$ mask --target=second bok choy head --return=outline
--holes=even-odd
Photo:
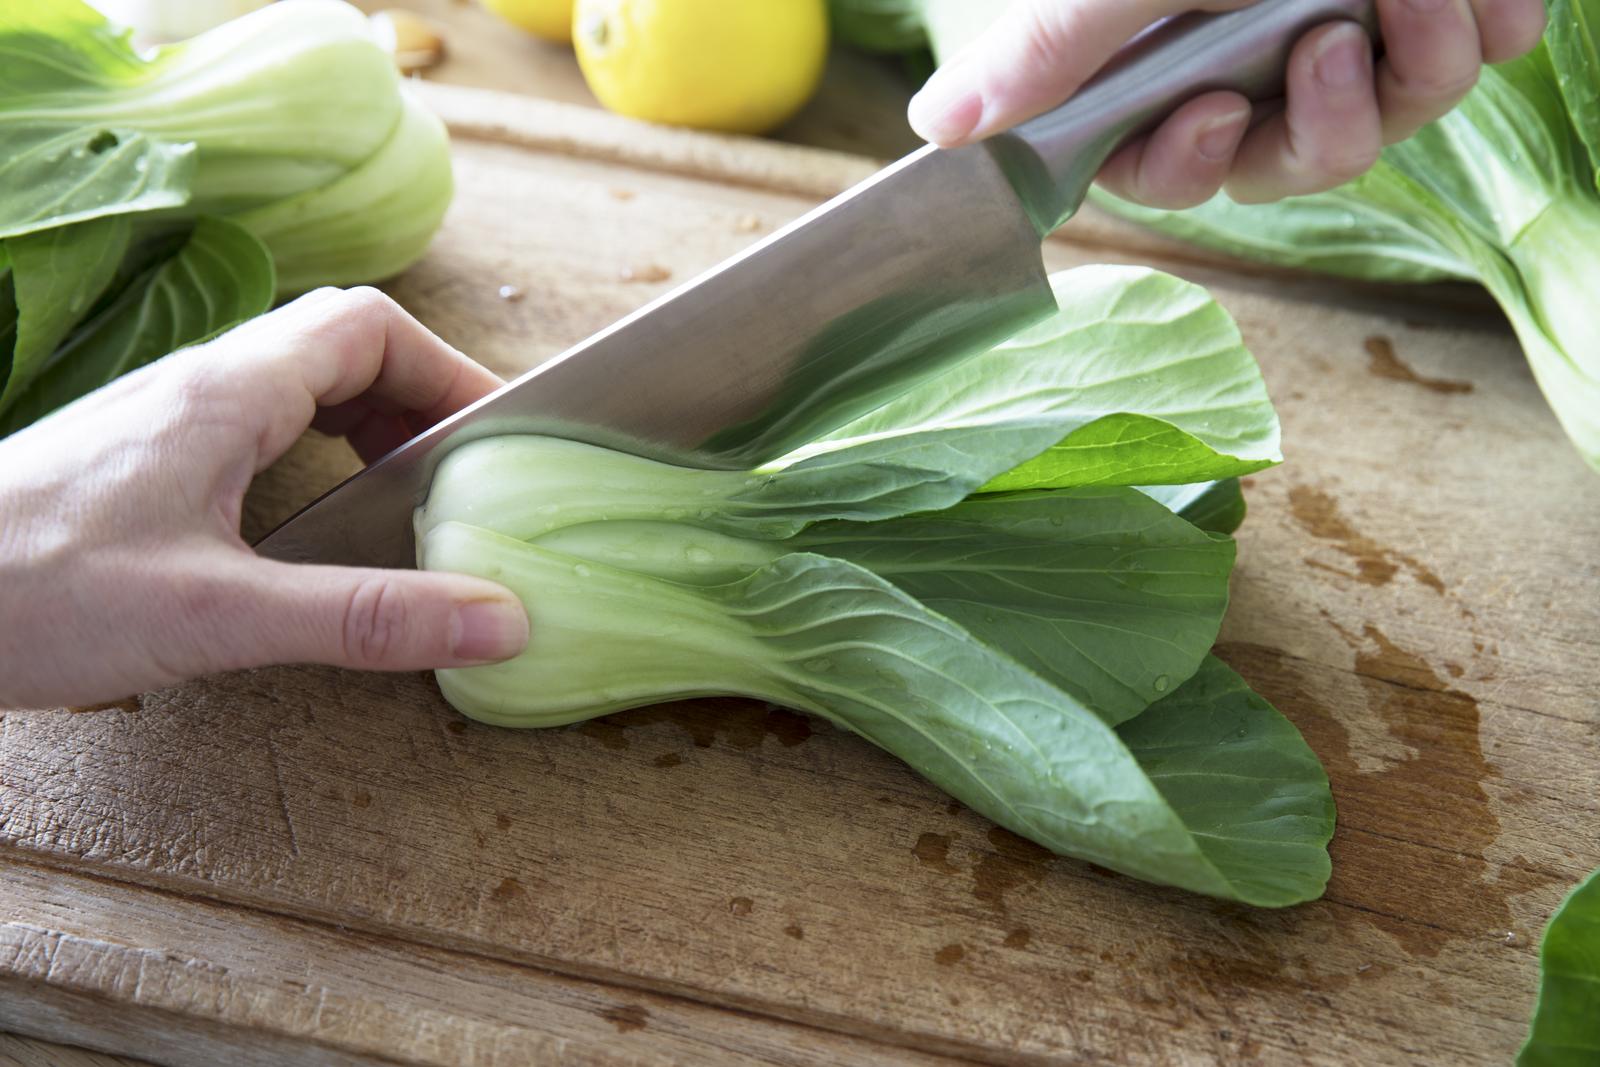
[[[1209,652],[1226,608],[1241,503],[1235,478],[1278,462],[1278,424],[1256,367],[1228,316],[1198,288],[1152,271],[1102,266],[1057,276],[1059,315],[786,455],[746,472],[692,470],[560,439],[504,436],[467,444],[444,459],[416,521],[421,566],[481,575],[514,589],[529,610],[534,637],[526,653],[505,664],[439,673],[444,695],[468,716],[503,726],[557,726],[641,705],[706,695],[744,695],[806,710],[870,739],[985,816],[1050,848],[1149,880],[1264,906],[1284,906],[1321,895],[1334,814],[1326,774],[1295,728]]]
[[[1472,280],[1488,289],[1510,320],[1540,387],[1573,443],[1590,466],[1600,471],[1600,303],[1595,296],[1600,267],[1600,6],[1592,0],[1548,0],[1549,25],[1543,43],[1525,58],[1484,69],[1478,85],[1457,109],[1405,142],[1389,147],[1370,173],[1332,192],[1264,205],[1239,206],[1223,195],[1190,212],[1159,212],[1096,193],[1097,205],[1173,236],[1251,259],[1377,281]]]
[[[10,432],[131,369],[266,311],[276,298],[321,285],[375,282],[401,271],[421,255],[445,214],[453,186],[443,125],[404,92],[391,57],[373,38],[362,13],[339,0],[283,0],[191,40],[142,55],[119,30],[81,0],[31,0],[0,6],[0,157],[6,160],[5,196],[0,198],[0,433]]]

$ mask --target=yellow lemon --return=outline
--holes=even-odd
[[[545,39],[568,44],[572,39],[573,12],[574,0],[483,0],[484,6],[507,22]]]
[[[797,112],[813,94],[825,64],[828,36],[826,0],[576,0],[573,43],[587,83],[601,103],[614,112],[654,122],[741,133],[761,133],[776,127]]]

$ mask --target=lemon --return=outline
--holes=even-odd
[[[574,0],[483,0],[484,6],[506,21],[524,30],[551,41],[566,43],[572,41],[572,33]]]
[[[579,63],[591,90],[605,107],[621,114],[654,122],[741,133],[761,133],[776,127],[797,112],[813,94],[824,68],[828,38],[826,0],[576,0],[574,42]]]

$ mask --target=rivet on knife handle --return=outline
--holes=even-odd
[[[1053,230],[1075,213],[1096,173],[1117,148],[1154,127],[1189,99],[1208,91],[1233,90],[1257,102],[1282,97],[1289,56],[1296,42],[1308,31],[1329,21],[1352,20],[1363,24],[1377,41],[1375,0],[1262,0],[1245,8],[1221,14],[1192,14],[1173,19],[1138,39],[1064,105],[988,142],[1003,164],[1041,235]]]

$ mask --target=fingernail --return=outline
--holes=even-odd
[[[974,132],[983,115],[983,101],[978,93],[967,88],[951,76],[948,68],[935,75],[911,100],[908,110],[908,119],[914,131],[925,140],[935,144],[948,145],[962,141]]]
[[[1248,107],[1241,107],[1233,111],[1215,118],[1202,127],[1196,142],[1197,150],[1202,157],[1211,161],[1220,161],[1230,158],[1236,149],[1243,134],[1245,126],[1251,112]]]
[[[1330,89],[1347,89],[1372,78],[1372,59],[1370,43],[1360,29],[1352,28],[1326,33],[1320,43],[1313,64],[1316,79],[1323,86]]]
[[[526,648],[530,632],[528,617],[521,604],[514,600],[494,599],[467,602],[458,606],[452,615],[450,636],[452,653],[462,662],[477,663],[499,662],[516,656]]]

